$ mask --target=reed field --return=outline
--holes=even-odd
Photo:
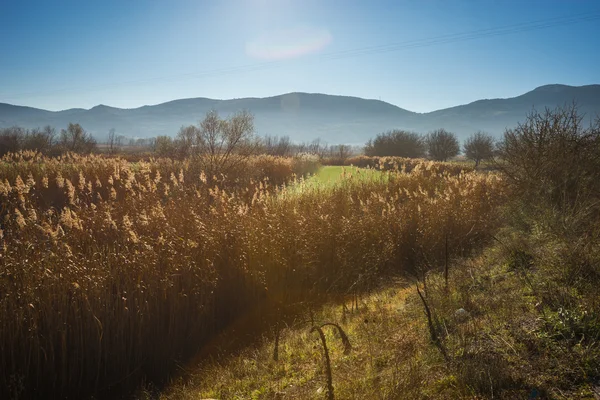
[[[261,156],[248,159],[235,175],[207,177],[193,160],[158,159],[133,163],[117,158],[69,155],[52,159],[31,152],[6,155],[0,164],[0,383],[1,398],[75,398],[106,395],[138,385],[140,381],[161,382],[176,365],[192,357],[218,333],[241,316],[250,313],[258,319],[268,315],[282,315],[295,307],[308,308],[313,304],[371,290],[387,277],[417,273],[420,264],[435,265],[450,257],[465,255],[485,242],[498,224],[497,210],[506,193],[501,177],[493,173],[481,174],[434,162],[412,161],[409,167],[400,160],[386,160],[386,173],[345,167],[336,184],[307,185],[318,166],[311,160]],[[373,179],[359,177],[368,173]]]

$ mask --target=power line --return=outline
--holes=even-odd
[[[312,61],[325,61],[392,52],[401,50],[427,47],[437,45],[520,33],[549,28],[593,21],[600,19],[600,14],[583,13],[567,16],[557,17],[497,27],[444,35],[389,44],[372,46],[326,53],[314,57]],[[133,85],[162,81],[172,81],[210,77],[250,72],[277,67],[290,61],[288,60],[278,60],[266,62],[242,65],[190,73],[173,75],[90,87],[86,89],[76,88],[71,88],[48,91],[11,94],[4,94],[3,96],[13,98],[78,91],[94,91],[116,86]]]
[[[581,16],[577,18],[565,18],[541,21],[512,25],[503,27],[484,29],[477,31],[467,32],[447,35],[401,43],[351,50],[347,51],[340,55],[335,54],[331,55],[322,55],[328,59],[337,59],[356,56],[358,55],[382,53],[404,49],[426,47],[441,44],[471,40],[489,37],[520,33],[530,31],[565,25],[573,24],[579,22],[585,22],[600,19],[600,14],[594,15]]]

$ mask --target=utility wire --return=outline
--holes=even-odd
[[[325,61],[392,52],[407,49],[420,48],[443,44],[459,42],[520,33],[599,20],[600,14],[583,13],[569,16],[556,17],[547,19],[458,33],[444,35],[389,44],[372,46],[326,53],[313,57],[312,61]],[[12,94],[4,94],[3,96],[13,98],[78,91],[91,91],[126,85],[133,85],[163,81],[173,81],[204,78],[251,72],[277,67],[289,62],[289,60],[278,60],[274,61],[236,66],[183,74],[172,75],[148,79],[128,81],[105,85],[90,87],[86,89],[69,88],[50,91]]]

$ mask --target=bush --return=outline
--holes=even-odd
[[[88,154],[95,150],[96,150],[96,141],[91,134],[85,131],[80,124],[69,123],[68,129],[61,130],[60,139],[59,143],[63,150],[65,151],[84,154]]]
[[[8,153],[12,153],[16,152],[20,150],[20,143],[22,139],[23,135],[23,129],[18,127],[14,127],[10,128],[7,128],[0,130],[0,157],[1,157]]]
[[[492,159],[494,155],[494,138],[486,133],[480,131],[467,138],[463,146],[465,156],[475,162],[475,166],[477,167],[481,161],[485,160]]]
[[[503,140],[498,147],[502,160],[497,164],[507,177],[521,200],[520,205],[524,211],[524,215],[529,215],[541,222],[554,223],[555,227],[564,227],[563,231],[586,229],[598,221],[600,194],[600,119],[585,129],[582,124],[582,117],[578,115],[576,105],[551,110],[547,109],[542,113],[534,111],[528,115],[526,121],[515,128],[506,131]],[[543,214],[544,218],[537,218]]]
[[[460,146],[455,134],[442,129],[438,129],[428,134],[425,140],[428,154],[431,159],[438,161],[446,161],[451,158],[457,156],[460,152]]]
[[[422,158],[425,154],[425,144],[421,136],[417,133],[400,130],[395,130],[379,134],[373,140],[369,140],[364,150],[367,156],[391,156],[413,158]]]
[[[203,120],[196,126],[182,127],[177,136],[178,146],[180,157],[195,156],[210,180],[217,173],[235,174],[248,158],[258,153],[260,149],[260,142],[254,133],[254,116],[246,111],[237,112],[225,119],[221,119],[217,111],[213,110],[208,112]]]

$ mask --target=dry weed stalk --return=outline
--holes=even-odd
[[[351,350],[351,345],[348,337],[342,328],[337,324],[331,322],[327,322],[318,326],[313,326],[311,329],[311,333],[316,331],[319,335],[323,349],[323,353],[325,364],[325,373],[327,381],[327,396],[328,400],[334,400],[334,391],[332,374],[330,357],[326,339],[323,329],[326,326],[332,326],[336,328],[339,334],[343,344],[344,348],[344,354],[348,354]]]

